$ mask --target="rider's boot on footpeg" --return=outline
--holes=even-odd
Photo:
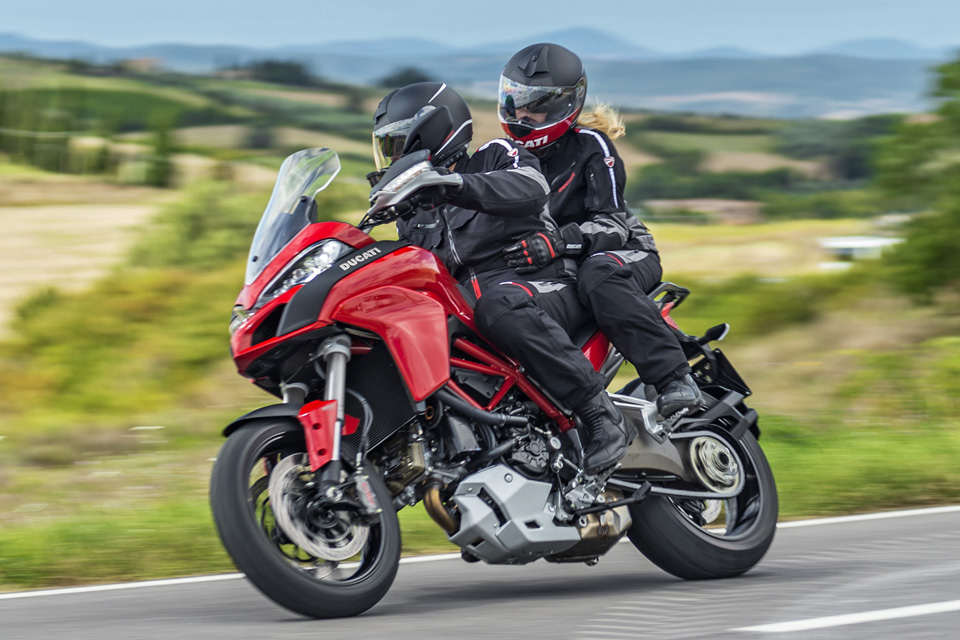
[[[681,377],[672,379],[660,386],[657,401],[657,405],[660,415],[667,419],[678,418],[704,407],[704,401],[700,391],[690,374],[687,374]]]
[[[636,428],[626,422],[622,414],[605,392],[601,392],[591,400],[574,410],[589,434],[589,443],[584,452],[584,471],[588,474],[592,475],[618,462],[626,452],[628,446],[638,434]]]

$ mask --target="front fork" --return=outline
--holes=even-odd
[[[351,355],[351,341],[348,336],[341,334],[326,340],[320,347],[319,356],[325,360],[326,372],[325,402],[336,402],[336,419],[333,431],[333,440],[331,460],[339,463],[340,459],[342,434],[344,424],[346,396],[346,367]]]
[[[316,358],[325,360],[325,399],[303,404],[308,390],[305,385],[295,383],[282,386],[284,402],[302,405],[298,417],[304,428],[308,455],[312,472],[319,472],[320,485],[324,490],[324,498],[334,504],[343,503],[358,507],[366,517],[382,512],[368,478],[360,466],[360,450],[358,456],[356,469],[344,484],[342,477],[341,446],[345,419],[346,385],[346,372],[351,353],[351,339],[344,333],[329,338],[322,343],[316,354]],[[356,489],[356,503],[345,497],[344,488],[352,484]]]
[[[342,434],[345,422],[346,382],[346,369],[351,353],[351,339],[343,333],[329,338],[322,343],[316,354],[316,359],[324,359],[326,380],[324,399],[303,404],[308,390],[305,385],[297,383],[283,385],[283,402],[300,405],[298,418],[304,429],[311,470],[316,471],[323,468],[323,478],[338,483],[340,479]]]

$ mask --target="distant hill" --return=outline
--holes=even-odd
[[[293,59],[308,65],[315,74],[337,81],[362,85],[371,84],[400,67],[413,66],[479,97],[495,97],[497,77],[508,56],[529,43],[544,41],[559,43],[578,52],[588,66],[590,95],[623,107],[774,117],[846,117],[885,112],[919,111],[930,106],[926,96],[930,66],[947,58],[948,52],[923,48],[904,41],[888,39],[861,40],[833,45],[813,54],[779,57],[766,56],[734,47],[718,47],[686,53],[665,53],[639,46],[601,31],[590,29],[573,29],[538,34],[525,41],[499,41],[457,48],[418,38],[359,41],[339,41],[272,48],[162,44],[128,47],[106,47],[83,42],[38,40],[12,34],[0,34],[0,52],[18,51],[45,57],[80,58],[101,62],[135,58],[156,58],[168,69],[189,73],[208,73],[220,68],[266,58]]]
[[[713,58],[731,58],[740,59],[759,58],[766,57],[762,54],[736,47],[717,47],[698,50],[693,52],[678,54],[673,57],[680,58],[690,59]]]
[[[947,50],[924,48],[904,40],[885,38],[874,38],[849,41],[818,49],[813,53],[850,56],[873,59],[896,60],[925,60],[936,61],[945,59],[949,54]]]
[[[651,49],[630,43],[616,36],[595,29],[583,28],[575,28],[544,33],[522,40],[503,41],[464,47],[462,52],[494,54],[501,56],[509,56],[526,46],[540,42],[556,43],[575,51],[583,58],[634,59],[660,59],[664,54]]]

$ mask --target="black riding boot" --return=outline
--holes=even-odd
[[[638,435],[635,427],[627,424],[621,412],[613,403],[605,391],[601,392],[587,403],[577,408],[575,412],[585,426],[589,436],[589,442],[584,452],[584,471],[588,474],[594,474],[618,462],[625,454],[629,444]]]
[[[682,416],[704,407],[704,401],[700,391],[690,374],[687,374],[681,377],[672,379],[659,389],[660,394],[657,400],[657,405],[660,415],[665,418],[669,418],[683,411]]]

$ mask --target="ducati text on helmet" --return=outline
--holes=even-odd
[[[420,150],[430,150],[433,166],[449,167],[465,155],[473,134],[472,119],[469,107],[459,95],[445,84],[432,82],[424,82],[409,85],[391,92],[380,102],[375,113],[373,137],[375,161],[379,170],[384,168],[403,155]]]
[[[498,113],[501,124],[508,136],[527,148],[537,149],[554,143],[574,125],[582,109],[586,94],[586,77],[581,60],[574,53],[559,45],[542,43],[526,47],[512,57],[505,66],[500,77]]]

